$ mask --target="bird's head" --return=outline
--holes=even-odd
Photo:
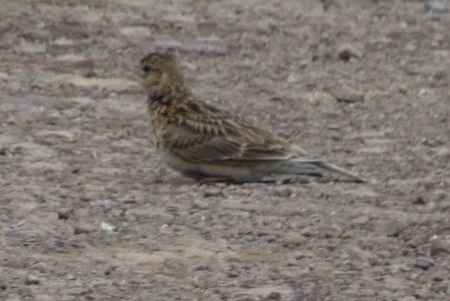
[[[151,95],[156,95],[169,92],[177,86],[182,86],[184,82],[183,76],[178,66],[175,56],[169,53],[163,53],[153,52],[145,56],[140,62],[140,69],[139,71],[144,89]]]

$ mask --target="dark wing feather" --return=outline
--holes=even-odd
[[[230,114],[206,104],[195,102],[188,102],[184,108],[182,116],[167,125],[161,138],[166,149],[175,155],[191,162],[212,162],[219,163],[224,160],[228,164],[248,164],[252,162],[285,160],[296,157],[296,153],[286,141],[252,125],[235,118]]]

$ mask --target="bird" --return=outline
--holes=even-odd
[[[309,156],[305,150],[283,138],[253,124],[234,114],[199,99],[186,84],[184,75],[176,57],[172,52],[151,52],[140,60],[138,71],[143,89],[147,94],[147,104],[156,144],[156,149],[164,163],[174,170],[203,183],[229,182],[234,183],[261,182],[266,177],[279,174],[292,175],[322,176],[321,171],[325,170],[346,177],[354,182],[365,182],[359,175],[336,165]]]

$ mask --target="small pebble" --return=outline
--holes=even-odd
[[[344,231],[339,225],[333,224],[332,225],[324,227],[320,230],[320,231],[324,238],[328,239],[333,238],[337,238],[341,236]]]
[[[179,212],[181,208],[181,206],[177,204],[170,204],[166,206],[166,210],[169,212],[174,214],[179,213]]]
[[[58,211],[58,219],[62,220],[66,220],[69,219],[73,211],[71,210],[73,209],[64,208]]]
[[[296,260],[300,260],[305,258],[309,258],[313,257],[313,254],[308,252],[298,251],[296,251],[292,253],[292,255]]]
[[[395,221],[388,223],[385,227],[385,232],[388,237],[398,237],[401,232],[402,232],[406,229],[408,225],[404,222],[396,221]]]
[[[420,195],[415,198],[414,197],[413,204],[422,205],[426,204],[428,201],[425,196]]]
[[[118,202],[115,200],[110,199],[106,199],[106,200],[101,201],[100,205],[104,208],[105,212],[109,211],[118,205]]]
[[[107,277],[109,275],[117,269],[117,267],[115,266],[110,266],[112,267],[108,267],[104,272],[104,273]]]
[[[29,274],[28,274],[25,279],[25,284],[28,285],[36,285],[40,283],[40,280],[38,276],[37,275]]]
[[[297,259],[293,257],[289,257],[287,261],[287,266],[297,266],[298,264],[297,260],[295,260]]]
[[[340,44],[337,48],[337,52],[339,59],[340,59],[347,62],[348,61],[353,58],[359,59],[362,58],[362,53],[355,45],[348,43],[342,43],[344,44]]]
[[[234,278],[239,277],[241,273],[240,274],[240,269],[236,264],[232,264],[229,267],[228,271],[227,269],[227,275],[232,278]]]
[[[337,87],[330,91],[331,93],[335,98],[338,102],[352,103],[363,102],[364,100],[364,93],[356,90],[356,89],[349,87]]]
[[[266,300],[281,300],[281,294],[278,292],[270,292],[268,296],[267,295]]]
[[[90,233],[95,231],[95,229],[92,225],[84,223],[78,223],[74,228],[74,234],[76,235],[86,233]]]
[[[232,278],[234,278],[239,277],[240,273],[239,271],[235,270],[231,270],[227,272],[227,275]]]
[[[192,209],[196,209],[203,210],[209,209],[210,206],[208,202],[198,199],[197,199],[193,201],[192,205]]]
[[[428,202],[425,206],[426,209],[431,212],[432,211],[433,211],[437,208],[437,204],[435,202],[431,201],[432,202]]]
[[[360,248],[359,246],[355,245],[349,245],[345,248],[345,252],[352,260],[365,264],[370,264],[373,260],[373,255],[369,252]]]
[[[173,229],[170,228],[167,224],[163,224],[163,225],[159,227],[159,231],[161,234],[165,234],[168,235],[173,234]]]
[[[430,1],[424,4],[426,11],[436,13],[444,13],[448,11],[449,9],[444,1]]]
[[[240,225],[237,230],[237,235],[241,236],[246,235],[253,233],[253,227],[245,225]]]
[[[304,244],[306,240],[305,236],[300,234],[297,232],[289,232],[283,237],[281,242],[283,247],[291,248],[295,248],[300,246]]]
[[[300,234],[304,236],[305,237],[309,237],[314,236],[318,234],[318,230],[312,228],[312,227],[307,226],[305,227],[304,228],[300,230]]]
[[[196,265],[191,268],[195,271],[205,271],[210,270],[210,268],[208,264],[202,263],[197,265]]]
[[[419,257],[415,259],[414,266],[422,269],[426,270],[432,266],[434,265],[434,261],[432,259],[425,257]]]
[[[430,252],[432,256],[436,255],[440,253],[450,253],[450,243],[436,236],[432,237],[430,245]]]
[[[437,282],[441,282],[447,277],[441,274],[436,274],[434,275],[433,276],[433,281]]]
[[[37,263],[32,265],[31,267],[35,270],[39,271],[40,273],[44,273],[48,271],[48,267],[45,263],[41,262],[39,262]]]
[[[204,300],[207,301],[220,301],[223,299],[216,295],[212,295],[208,297]]]
[[[350,223],[354,225],[363,225],[369,222],[370,219],[369,216],[365,215],[360,215],[362,216],[359,216],[351,220]]]
[[[312,189],[311,192],[311,196],[312,196],[317,199],[319,199],[325,196],[326,196],[325,192],[321,191],[323,190],[316,189]]]
[[[119,230],[116,226],[105,222],[102,222],[101,225],[101,229],[105,232],[109,234],[114,234],[118,232]]]
[[[2,276],[0,276],[0,290],[6,290],[8,287],[6,279]]]

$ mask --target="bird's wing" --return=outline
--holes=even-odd
[[[183,159],[192,162],[227,162],[227,164],[256,164],[261,161],[272,161],[287,160],[304,154],[300,148],[294,148],[283,139],[275,136],[268,132],[238,119],[228,113],[207,104],[196,102],[183,103],[182,114],[174,114],[171,122],[167,123],[162,132],[161,141],[166,150]],[[180,112],[180,108],[176,111]]]
[[[172,118],[170,122],[165,125],[160,138],[163,145],[167,151],[180,158],[193,163],[204,163],[225,164],[229,166],[257,166],[263,162],[270,163],[280,162],[277,168],[274,173],[317,174],[316,167],[349,177],[358,182],[364,181],[358,175],[345,169],[318,159],[308,157],[305,151],[298,146],[292,145],[285,140],[257,127],[235,118],[232,115],[205,104],[199,103],[192,103],[190,109],[182,108],[183,114],[176,114],[177,118]]]

